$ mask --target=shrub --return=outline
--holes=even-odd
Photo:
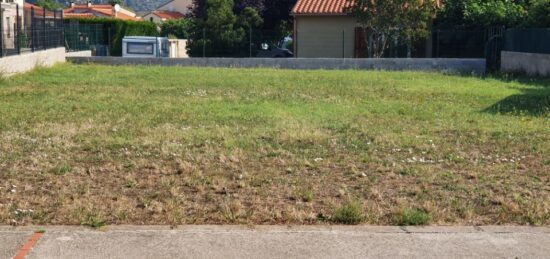
[[[418,209],[405,209],[400,212],[399,219],[399,224],[404,226],[411,225],[425,225],[431,220],[431,216],[429,214],[422,210]]]
[[[99,212],[95,209],[93,209],[87,213],[84,217],[81,222],[81,225],[86,226],[88,226],[94,228],[100,228],[106,225],[107,223],[103,218],[103,217],[100,212]]]
[[[337,223],[352,225],[358,224],[363,221],[365,217],[364,217],[360,203],[356,201],[350,201],[337,208],[335,208],[331,217],[331,221]]]
[[[170,20],[163,22],[160,26],[161,32],[161,36],[168,37],[173,37],[179,39],[187,39],[189,34],[188,32],[190,28],[190,21],[187,19],[177,19],[175,20]]]

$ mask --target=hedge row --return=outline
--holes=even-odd
[[[110,42],[108,42],[109,48],[109,52],[114,56],[122,56],[122,41],[125,36],[158,36],[159,32],[155,24],[147,21],[130,21],[108,18],[70,18],[65,20],[65,23],[72,23],[77,22],[81,24],[102,24],[104,29],[109,36]]]

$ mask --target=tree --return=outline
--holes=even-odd
[[[292,20],[290,16],[291,11],[295,4],[296,4],[297,0],[271,0],[264,3],[265,8],[263,14],[262,12],[262,17],[264,21],[264,25],[263,28],[267,30],[272,30],[277,31],[287,36],[292,29]]]
[[[37,6],[51,10],[53,10],[62,9],[64,6],[54,0],[37,0],[36,3]]]
[[[258,29],[262,25],[262,20],[257,11],[252,8],[244,8],[242,12],[238,15],[234,13],[234,2],[231,0],[207,0],[204,17],[195,17],[191,18],[191,28],[189,38],[188,51],[191,56],[200,56],[204,55],[210,57],[245,56],[249,54],[249,45],[250,41],[248,37],[249,32],[254,29]]]
[[[109,0],[109,4],[113,5],[113,6],[117,4],[119,5],[123,5],[124,3],[124,1],[122,0]]]
[[[255,10],[258,14],[262,14],[263,13],[265,9],[264,0],[235,0],[234,8],[234,12],[236,13],[240,13],[246,8],[251,8]]]
[[[271,34],[279,39],[282,37],[286,36],[290,33],[292,26],[292,21],[290,14],[292,7],[296,4],[297,0],[236,0],[234,4],[234,13],[241,13],[246,7],[250,7],[256,10],[260,15],[264,22],[262,28],[264,32]],[[193,0],[193,8],[190,16],[194,18],[204,18],[206,15],[206,10],[207,0]]]
[[[550,0],[535,0],[532,4],[528,9],[528,13],[529,19],[528,17],[526,26],[533,27],[537,27],[546,28],[550,27]]]
[[[412,39],[425,37],[428,33],[428,22],[435,17],[437,6],[437,1],[433,0],[381,0],[377,1],[369,0],[348,0],[350,5],[345,9],[354,16],[364,31],[369,57],[375,57],[379,58],[383,56],[384,52],[388,47],[390,40],[396,39],[400,40],[404,40],[410,43]]]
[[[206,18],[207,0],[193,0],[192,3],[192,8],[190,13],[188,16],[189,18],[198,19],[204,19]]]
[[[509,27],[516,26],[522,23],[527,15],[526,9],[529,1],[515,0],[447,0],[443,9],[440,10],[436,22],[437,28],[454,29],[484,29],[490,27],[497,27],[504,26]]]
[[[190,25],[191,22],[187,19],[176,19],[174,20],[169,20],[162,23],[161,23],[160,27],[161,31],[161,36],[168,37],[174,37],[180,39],[187,39],[188,37],[189,31],[191,24]]]

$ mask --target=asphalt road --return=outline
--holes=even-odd
[[[266,226],[251,227],[241,226],[181,226],[174,229],[161,226],[123,226],[109,227],[98,231],[79,227],[0,227],[0,258],[12,258],[36,229],[46,230],[26,258],[383,258],[390,257],[429,258],[550,258],[550,228],[512,227],[396,227],[342,226],[300,227]]]

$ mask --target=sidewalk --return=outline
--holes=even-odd
[[[267,258],[359,258],[372,257],[443,258],[550,258],[550,228],[512,227],[399,227],[343,226],[301,226],[295,227],[273,226],[260,226],[251,228],[244,226],[181,226],[174,229],[161,226],[111,226],[99,231],[78,227],[16,227],[0,226],[0,258],[10,258],[16,255],[37,229],[46,230],[29,252],[27,258]]]

